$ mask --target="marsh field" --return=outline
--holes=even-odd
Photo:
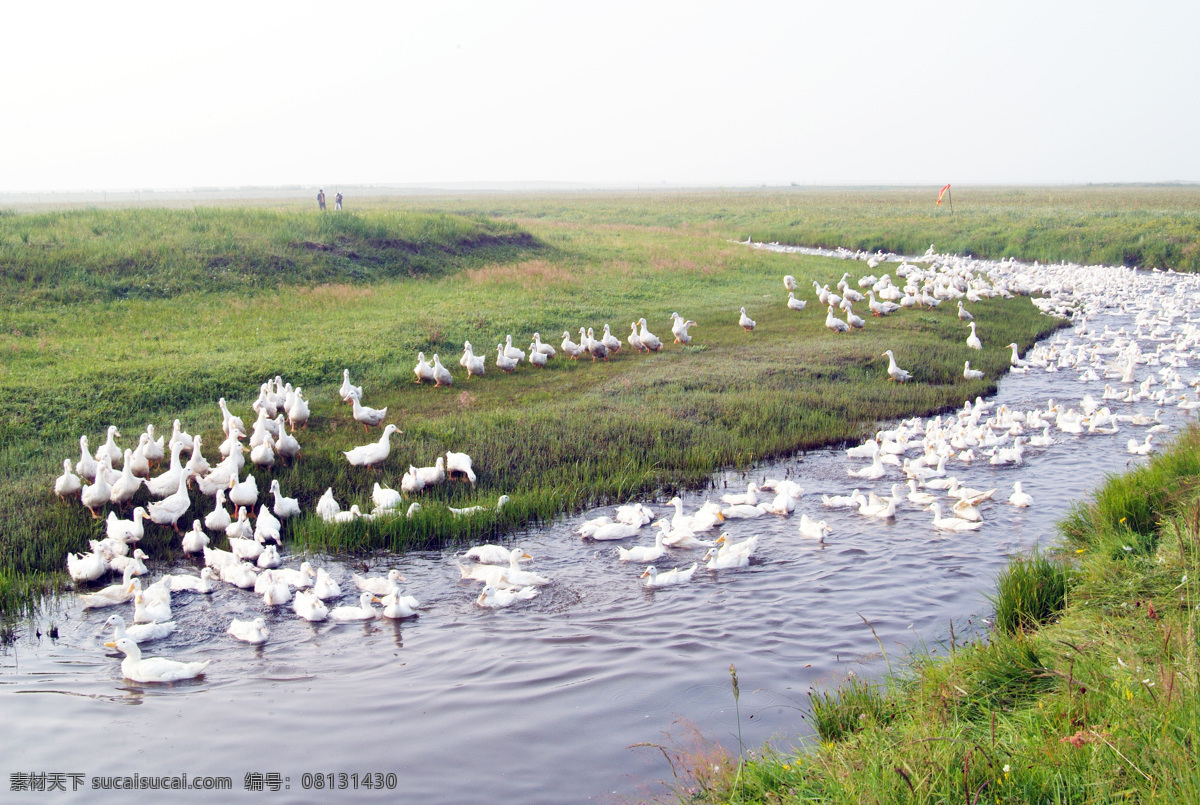
[[[962,379],[962,330],[952,310],[910,311],[841,337],[827,331],[815,301],[802,313],[787,310],[782,276],[796,275],[800,298],[811,298],[811,281],[833,285],[847,268],[842,261],[754,252],[732,242],[749,238],[920,254],[929,246],[992,257],[1197,267],[1200,191],[1190,188],[958,189],[954,214],[914,190],[664,192],[355,199],[341,215],[277,201],[196,207],[5,210],[0,213],[0,464],[8,481],[0,492],[0,604],[7,622],[40,593],[61,588],[66,551],[82,549],[104,529],[82,507],[60,505],[50,490],[64,458],[78,459],[78,436],[88,434],[94,450],[110,423],[121,427],[128,448],[148,422],[167,434],[175,417],[212,447],[221,440],[218,396],[247,419],[260,383],[277,375],[305,390],[313,411],[296,464],[272,472],[308,512],[328,486],[343,503],[367,503],[374,482],[398,486],[400,473],[449,449],[472,454],[480,481],[423,493],[423,511],[415,518],[332,527],[311,516],[288,523],[285,539],[294,549],[345,552],[423,547],[496,536],[591,505],[705,485],[717,468],[741,466],[859,437],[881,419],[940,410],[989,391],[994,383]],[[465,340],[487,357],[507,333],[524,349],[535,331],[556,345],[564,332],[609,324],[620,339],[641,316],[669,345],[656,355],[620,353],[605,363],[556,359],[543,371],[523,364],[511,376],[494,369],[468,381],[456,363]],[[343,368],[403,431],[381,472],[352,471],[339,453],[367,440],[335,393]],[[1058,324],[1019,301],[992,299],[975,307],[991,343],[1026,345]],[[452,388],[415,386],[412,371],[419,350],[456,369]],[[499,514],[453,520],[442,505],[492,504],[503,493],[513,502]],[[918,382],[902,385],[884,382],[888,347],[913,371]],[[153,527],[144,543],[151,555],[169,559],[177,539],[168,529]],[[669,344],[672,311],[697,321],[690,346]],[[977,366],[993,379],[1008,362],[999,348],[978,356]],[[743,305],[759,323],[753,334],[736,326]]]
[[[0,595],[4,628],[4,710],[21,735],[60,735],[24,745],[13,762],[37,769],[65,757],[148,772],[249,773],[247,747],[287,734],[324,736],[318,757],[333,771],[395,771],[406,794],[422,801],[462,801],[486,782],[503,798],[546,802],[609,795],[769,801],[786,787],[803,793],[792,754],[744,766],[764,742],[809,731],[797,719],[813,719],[820,739],[868,745],[854,727],[897,705],[877,703],[876,687],[831,689],[848,667],[874,677],[885,670],[874,645],[910,644],[956,620],[986,655],[981,597],[1011,556],[1049,539],[1066,506],[1128,461],[1119,446],[1126,434],[1070,439],[1021,472],[1035,495],[1058,503],[1023,511],[996,504],[984,538],[933,535],[924,514],[907,511],[900,526],[827,513],[839,533],[829,546],[796,539],[794,517],[729,525],[736,538],[762,533],[767,551],[746,570],[711,572],[687,589],[647,591],[610,548],[579,540],[573,529],[611,504],[642,500],[659,509],[678,491],[690,507],[753,476],[798,477],[810,491],[804,511],[821,512],[820,495],[849,489],[842,451],[815,449],[860,440],[888,419],[947,411],[981,395],[1021,408],[1077,398],[1086,388],[1073,373],[1009,375],[1009,341],[1026,350],[1075,332],[1019,296],[970,304],[985,346],[972,351],[953,305],[900,311],[844,335],[828,331],[811,286],[898,267],[747,247],[747,238],[922,254],[928,246],[995,258],[1193,268],[1200,194],[1191,188],[1149,188],[957,189],[953,216],[922,192],[884,189],[532,194],[356,199],[339,215],[276,200],[190,206],[14,209],[0,212],[1,392]],[[78,460],[81,434],[95,451],[113,424],[129,448],[148,422],[165,435],[177,417],[214,461],[221,436],[220,396],[249,424],[259,384],[276,376],[303,388],[312,410],[295,463],[255,472],[262,490],[275,478],[306,512],[283,526],[285,564],[309,557],[340,575],[402,569],[423,606],[414,620],[311,625],[232,587],[177,601],[178,630],[151,650],[166,657],[216,658],[202,681],[163,686],[131,684],[99,636],[105,613],[80,609],[63,558],[105,534],[104,522],[51,493],[64,459]],[[458,550],[482,539],[524,546],[553,581],[533,602],[504,611],[482,610],[454,565]],[[470,453],[479,477],[404,496],[423,505],[416,515],[332,524],[311,513],[322,491],[368,510],[376,481],[399,489],[402,472],[450,450]],[[621,339],[641,316],[667,344],[655,355],[625,349],[604,362],[562,359],[501,373],[493,347],[511,333],[523,350],[535,331],[549,344],[608,323]],[[354,421],[337,393],[344,370],[402,431],[379,470],[350,467],[340,452],[379,438]],[[163,769],[173,737],[146,738],[141,726],[164,718],[217,725],[190,768]],[[169,527],[146,525],[150,572],[197,572]],[[666,790],[657,737],[681,714],[702,731],[696,752],[679,754]],[[959,745],[950,743],[936,787],[883,770],[871,791],[916,789],[933,799],[953,789]],[[1116,293],[1194,299],[1192,280],[1128,272]],[[275,634],[264,648],[241,647],[221,632],[229,617],[265,613]],[[416,353],[439,354],[455,379],[448,389],[413,383]],[[487,374],[468,379],[457,361],[465,340],[487,359]],[[1134,327],[1139,304],[1102,317],[1103,333]],[[671,343],[670,312],[695,320],[688,346]],[[293,776],[313,771],[300,744],[278,767]],[[888,382],[886,349],[914,376],[906,385]],[[788,310],[782,277],[795,276],[805,311]],[[729,698],[729,660],[742,672],[741,712]],[[481,765],[451,773],[444,759],[466,749]],[[998,469],[964,467],[968,484],[996,483]],[[183,526],[212,509],[195,489]],[[832,777],[863,761],[828,754]],[[751,333],[737,325],[742,306],[758,323]],[[482,512],[457,518],[448,507],[483,506]],[[816,698],[810,706],[793,697],[805,685]],[[964,379],[966,358],[986,379]],[[113,719],[140,727],[110,734]],[[1130,408],[1150,422],[1152,404]],[[1193,417],[1181,406],[1171,428]]]

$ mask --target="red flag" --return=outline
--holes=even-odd
[[[951,186],[950,184],[946,184],[941,190],[938,196],[936,204],[940,206],[942,199],[944,195]]]

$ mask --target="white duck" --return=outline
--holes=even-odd
[[[803,536],[815,539],[822,544],[826,535],[834,533],[824,520],[818,521],[814,521],[805,514],[802,514],[799,525],[799,533]]]
[[[434,354],[433,359],[433,378],[435,382],[435,386],[451,386],[453,382],[453,378],[449,370],[442,365],[438,354]]]
[[[727,534],[722,533],[718,538],[716,547],[720,555],[735,554],[743,554],[748,557],[752,556],[757,548],[759,537],[756,535],[737,543],[730,542]]]
[[[263,617],[259,617],[252,620],[243,620],[233,619],[226,631],[235,639],[253,645],[263,645],[269,638],[270,632]]]
[[[270,435],[266,434],[261,442],[252,449],[250,456],[251,462],[256,466],[262,469],[268,469],[275,465],[276,453],[274,438]]]
[[[974,321],[970,321],[969,324],[971,331],[971,333],[966,340],[967,346],[973,349],[980,350],[982,349],[982,343],[976,333],[976,326]]]
[[[496,346],[497,351],[496,366],[503,371],[507,373],[513,372],[517,367],[519,361],[506,355],[504,351],[504,345],[498,343]]]
[[[644,317],[639,319],[639,323],[640,327],[638,337],[642,345],[646,350],[656,352],[662,349],[662,341],[655,335],[647,330],[647,320]]]
[[[310,411],[308,403],[301,395],[301,388],[295,389],[295,398],[291,407],[287,409],[287,416],[290,427],[294,432],[297,427],[305,427],[310,416]]]
[[[190,459],[184,464],[184,470],[191,475],[200,476],[208,475],[212,467],[203,455],[201,450],[203,440],[199,435],[193,436]]]
[[[600,541],[618,540],[636,536],[640,531],[642,526],[638,524],[632,524],[620,522],[611,522],[599,526],[586,535],[595,540]]]
[[[941,511],[940,504],[935,502],[929,506],[934,516],[933,523],[934,529],[958,532],[972,530],[977,530],[982,527],[982,522],[973,522],[957,517],[943,517]]]
[[[315,574],[310,563],[307,561],[301,562],[300,569],[285,568],[281,568],[275,571],[276,578],[299,590],[311,588],[315,579]]]
[[[512,343],[512,335],[508,334],[505,338],[505,343],[503,349],[505,356],[519,362],[525,359],[526,353],[518,348],[514,347]]]
[[[204,594],[210,594],[216,591],[216,585],[214,581],[215,573],[211,567],[203,567],[198,577],[187,574],[173,574],[168,577],[171,592],[184,592]]]
[[[912,377],[911,373],[899,367],[895,360],[892,350],[888,349],[882,355],[888,357],[889,361],[887,372],[890,380],[898,381],[902,383],[908,381]]]
[[[331,620],[341,622],[348,622],[372,620],[378,617],[379,613],[372,605],[377,600],[370,592],[363,592],[359,597],[359,606],[338,606],[329,611],[328,615]]]
[[[793,292],[789,291],[787,305],[790,310],[803,311],[807,303],[805,300],[800,300],[796,298]]]
[[[247,433],[243,420],[238,416],[234,415],[230,412],[226,403],[225,399],[222,397],[218,399],[218,405],[222,414],[222,430],[228,437],[235,433],[239,433],[244,437]]]
[[[123,574],[127,572],[131,572],[136,576],[146,575],[149,571],[143,560],[149,558],[147,554],[139,548],[134,550],[131,556],[116,555],[112,557],[109,562],[110,567],[115,571]]]
[[[649,565],[643,573],[640,578],[646,579],[646,587],[655,588],[682,584],[690,581],[699,564],[694,562],[691,567],[685,570],[681,570],[677,567],[665,572],[659,572],[655,566]]]
[[[1032,503],[1032,496],[1022,491],[1021,481],[1015,481],[1013,487],[1013,492],[1007,500],[1013,506],[1022,508],[1029,507]]]
[[[337,514],[341,512],[340,504],[336,500],[332,489],[330,486],[318,501],[315,508],[316,514],[321,517],[324,521],[329,522],[333,521]]]
[[[372,496],[372,500],[375,506],[373,513],[389,512],[396,509],[402,503],[402,496],[400,492],[389,487],[383,486],[376,482],[373,486]]]
[[[81,480],[72,470],[70,459],[63,459],[63,474],[55,479],[54,492],[65,502],[67,497],[78,495],[82,488],[82,484]]]
[[[726,493],[720,498],[726,503],[732,505],[742,504],[755,505],[759,502],[758,494],[761,490],[754,481],[748,482],[746,492],[737,494],[733,493]]]
[[[370,428],[381,425],[386,417],[388,408],[377,409],[361,405],[360,397],[356,394],[351,396],[353,418],[364,426],[364,431],[369,431]]]
[[[134,510],[130,520],[119,519],[114,512],[110,512],[109,516],[106,522],[106,535],[109,539],[118,540],[128,543],[140,541],[144,535],[144,521],[147,516],[147,510],[139,505]]]
[[[365,591],[377,596],[383,596],[390,592],[397,581],[407,581],[397,569],[393,568],[388,571],[386,577],[366,577],[356,574],[352,574],[352,578],[357,588],[361,591]]]
[[[235,557],[233,563],[224,565],[218,570],[222,580],[241,589],[253,589],[257,581],[258,574],[253,565],[239,560]],[[206,549],[206,557],[208,551],[213,549]]]
[[[378,442],[358,447],[344,453],[345,457],[352,466],[373,466],[385,461],[390,451],[390,435],[400,432],[395,424],[388,424],[384,429],[383,434]]]
[[[632,347],[639,352],[646,352],[648,351],[642,343],[638,331],[638,326],[636,322],[632,322],[631,325],[631,332],[626,338],[627,343]]]
[[[419,384],[426,380],[435,381],[432,365],[426,361],[423,351],[418,353],[418,359],[414,368],[415,382]]]
[[[269,543],[264,546],[262,551],[255,562],[256,566],[261,569],[275,569],[280,567],[282,563],[281,557],[275,544]]]
[[[160,475],[147,479],[144,483],[150,495],[155,498],[163,498],[169,495],[178,488],[178,481],[181,476],[187,477],[180,459],[180,445],[173,445],[170,451],[170,463],[168,469]]]
[[[115,584],[111,584],[93,593],[80,595],[79,599],[84,609],[108,607],[127,602],[132,599],[135,592],[140,589],[140,581],[134,586],[135,575],[131,566],[124,571],[122,582]]]
[[[460,359],[460,363],[467,371],[467,375],[468,379],[473,376],[482,376],[486,374],[486,361],[484,357],[475,355],[469,341],[464,343],[464,354]]]
[[[654,526],[660,529],[662,535],[663,543],[666,547],[683,549],[704,548],[712,547],[715,543],[712,541],[699,538],[692,530],[685,526],[675,526],[665,518],[655,522]]]
[[[174,631],[177,624],[173,621],[139,624],[127,626],[123,616],[114,613],[105,622],[104,626],[114,628],[114,636],[111,646],[115,646],[117,640],[127,638],[138,644],[149,642],[168,636]]]
[[[75,471],[78,476],[85,481],[91,481],[95,478],[98,467],[98,463],[93,457],[90,451],[87,437],[84,435],[79,439],[81,453],[81,457],[75,465]]]
[[[415,596],[403,595],[398,585],[393,584],[388,593],[380,599],[384,609],[382,613],[385,618],[396,620],[411,617],[417,614],[419,603]]]
[[[509,606],[521,600],[529,600],[539,595],[536,587],[529,586],[518,590],[511,590],[504,588],[498,588],[491,585],[486,585],[475,601],[478,606],[489,608],[500,608]]]
[[[603,328],[604,332],[600,340],[607,349],[609,354],[617,354],[620,350],[622,345],[620,339],[615,336],[611,333],[610,326],[606,323]],[[695,325],[695,322],[691,322],[690,325]]]
[[[548,358],[553,358],[557,354],[555,349],[550,345],[546,344],[541,341],[540,333],[534,332],[533,339],[534,351],[540,352]]]
[[[349,403],[351,396],[356,393],[362,394],[362,386],[354,386],[350,381],[348,368],[343,370],[343,381],[339,389],[339,395],[344,402]]]
[[[512,549],[493,544],[475,546],[463,553],[463,557],[483,564],[502,565],[508,564],[513,550],[519,551],[519,561],[524,561],[533,558],[520,548]]]
[[[457,473],[463,475],[473,487],[476,481],[476,475],[473,469],[473,463],[471,457],[467,454],[463,452],[455,452],[447,451],[446,455],[445,468],[447,474],[452,480]]]
[[[745,331],[749,332],[755,329],[757,323],[747,315],[745,307],[741,307],[740,310],[739,324]]]
[[[327,600],[338,597],[342,594],[340,585],[322,568],[316,570],[316,577],[311,589],[312,594],[323,600]]]
[[[134,623],[162,623],[172,620],[172,615],[169,597],[165,599],[156,597],[148,600],[144,592],[135,592],[134,597],[135,610],[134,617]]]
[[[971,369],[969,360],[965,361],[963,376],[965,379],[974,380],[983,379],[984,375],[983,371]]]
[[[214,510],[205,516],[204,525],[208,530],[223,533],[232,521],[229,513],[225,507],[225,491],[222,487],[216,490],[215,498],[216,502]]]
[[[127,637],[116,640],[112,645],[127,655],[120,665],[124,678],[143,683],[162,683],[194,678],[203,673],[211,661],[195,662],[182,662],[156,657],[143,658],[137,643]]]
[[[179,533],[178,521],[191,505],[187,487],[187,475],[180,474],[176,492],[159,501],[148,503],[148,513],[152,521],[160,525],[169,525]]]
[[[123,469],[119,479],[110,487],[110,502],[116,505],[122,505],[130,501],[143,483],[143,479],[134,475],[130,450],[126,449],[124,453]]]
[[[850,469],[846,471],[849,476],[867,480],[878,480],[884,477],[886,473],[886,469],[879,454],[872,459],[872,464],[857,470]]]
[[[655,542],[653,546],[636,546],[629,548],[617,547],[619,561],[631,561],[639,563],[652,563],[665,556],[667,550],[664,543],[665,531],[660,530],[655,537]]]
[[[836,333],[843,333],[849,331],[850,325],[845,321],[838,319],[834,314],[834,305],[829,304],[825,326]]]
[[[328,618],[329,611],[323,601],[311,592],[306,590],[302,590],[297,592],[293,600],[293,610],[300,618],[312,622],[321,622]]]
[[[709,570],[729,569],[749,566],[750,555],[739,552],[722,553],[719,548],[713,547],[708,550],[703,558]]]
[[[583,347],[571,340],[569,331],[564,331],[561,346],[564,353],[571,359],[578,359],[585,351]]]
[[[676,312],[671,313],[672,323],[672,331],[675,339],[675,343],[688,344],[692,339],[687,330],[692,326],[696,326],[696,321],[686,320]]]
[[[283,497],[278,479],[272,479],[269,491],[274,497],[274,502],[272,506],[272,510],[277,518],[283,520],[300,514],[300,506],[297,498]]]
[[[93,483],[82,487],[81,492],[81,501],[89,510],[94,518],[100,518],[96,510],[109,502],[111,491],[111,487],[98,463]]]
[[[857,488],[849,495],[822,495],[822,505],[828,508],[860,508],[863,497]]]
[[[587,343],[588,351],[594,362],[598,359],[607,360],[609,352],[608,348],[602,341],[595,338],[593,328],[588,328],[587,333]]]
[[[122,460],[122,451],[115,443],[115,438],[121,435],[117,427],[111,424],[107,430],[107,437],[106,442],[97,449],[94,456],[97,462],[101,462],[106,455],[113,467],[118,462]]]

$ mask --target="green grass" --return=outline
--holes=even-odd
[[[1200,495],[1195,487],[1195,456],[1200,446],[1200,428],[1192,428],[1169,450],[1138,470],[1112,479],[1068,520],[1069,556],[1076,560],[1068,602],[1054,621],[1035,629],[1032,619],[1016,618],[1018,628],[997,628],[988,638],[957,647],[949,657],[919,657],[908,676],[888,679],[889,695],[879,698],[865,682],[854,680],[840,691],[818,694],[822,710],[840,706],[838,726],[862,712],[862,728],[820,728],[821,743],[793,752],[768,752],[765,757],[713,770],[712,751],[676,762],[684,770],[675,798],[690,802],[797,802],[1182,803],[1200,799],[1196,738],[1200,733],[1200,699],[1197,695],[1200,605]],[[1062,569],[1048,558],[1017,559],[1002,586],[1022,589],[1026,600],[1033,579],[1059,588]],[[1160,484],[1151,505],[1153,542],[1144,550],[1111,552],[1111,542],[1135,532],[1125,525],[1138,516],[1150,483]],[[1016,614],[1028,613],[1033,605],[1019,605]],[[826,711],[817,723],[832,720]]]
[[[328,486],[342,504],[367,506],[375,480],[395,486],[409,464],[426,465],[447,448],[472,454],[480,475],[477,490],[455,483],[423,495],[423,515],[336,528],[307,517],[286,527],[291,547],[332,552],[427,547],[505,534],[589,506],[704,485],[719,467],[737,467],[863,436],[879,419],[937,412],[989,391],[1008,364],[1007,342],[1027,346],[1059,323],[1038,314],[1027,300],[991,300],[972,307],[986,342],[983,354],[968,354],[963,329],[950,308],[897,314],[844,337],[830,334],[816,305],[800,314],[787,310],[781,276],[833,283],[851,263],[747,250],[715,232],[723,201],[702,195],[680,201],[694,218],[663,226],[663,209],[676,201],[648,195],[639,199],[559,198],[563,212],[554,216],[539,198],[380,201],[338,218],[290,207],[67,211],[2,216],[3,227],[78,253],[81,266],[109,265],[109,237],[126,253],[180,254],[153,270],[181,280],[165,295],[119,295],[120,270],[78,299],[56,300],[88,286],[46,248],[42,285],[7,278],[0,291],[22,301],[0,311],[0,465],[8,481],[0,491],[0,611],[9,616],[63,581],[64,555],[103,531],[79,506],[62,506],[49,492],[63,458],[77,459],[80,433],[96,441],[110,423],[120,426],[127,446],[148,421],[166,433],[175,417],[204,438],[210,457],[220,439],[215,401],[221,395],[245,418],[260,382],[277,374],[304,388],[313,410],[298,464],[258,475],[263,490],[272,476],[309,511]],[[453,369],[465,339],[486,355],[510,332],[524,349],[535,330],[557,345],[563,331],[609,323],[622,338],[638,316],[669,338],[670,311],[698,320],[693,345],[648,356],[622,353],[606,363],[555,361],[543,371],[523,365],[510,377],[495,369],[445,390],[414,385],[411,372],[417,351],[440,354]],[[429,228],[440,233],[422,240],[442,260],[435,271],[396,270],[366,279],[316,273],[259,282],[194,272],[218,248],[254,267],[269,244],[352,243],[414,243]],[[339,453],[369,440],[335,395],[343,367],[403,431],[381,471],[353,470]],[[492,503],[503,493],[513,501],[502,513],[452,521],[443,507]],[[888,347],[917,381],[901,386],[884,380]],[[149,543],[153,557],[170,558],[175,536],[158,528]],[[528,205],[502,221],[480,205],[496,202]],[[969,357],[990,379],[963,381],[962,361]],[[735,322],[744,304],[760,326],[748,335]],[[763,196],[756,207],[766,217],[781,200]]]
[[[226,208],[163,209],[90,209],[0,215],[0,299],[6,306],[49,303],[76,304],[111,300],[168,298],[199,291],[252,292],[275,287],[340,282],[367,284],[387,279],[436,275],[483,255],[489,259],[535,246],[527,234],[510,224],[443,214],[390,210],[332,214],[282,209]]]
[[[514,220],[564,220],[707,231],[719,237],[856,249],[920,255],[933,243],[940,252],[1058,263],[1062,260],[1079,263],[1200,270],[1200,186],[993,187],[953,187],[954,210],[933,204],[939,188],[793,188],[789,189],[538,196],[504,196],[446,200],[444,208]]]
[[[1034,629],[1055,617],[1066,605],[1070,574],[1063,563],[1039,553],[1027,558],[1019,557],[1012,560],[997,580],[997,590],[992,602],[995,609],[994,628],[1011,635],[1026,629]]]

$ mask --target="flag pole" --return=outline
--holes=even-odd
[[[953,215],[953,206],[952,193],[952,189],[948,189],[947,194],[949,202],[951,215]]]

